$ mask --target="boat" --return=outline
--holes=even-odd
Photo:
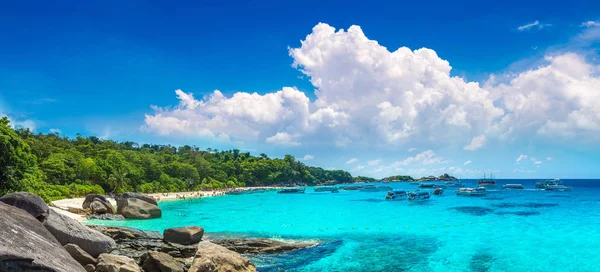
[[[363,187],[364,188],[358,189],[362,192],[375,192],[386,191],[392,190],[392,188],[388,186],[377,186],[372,184],[368,184]]]
[[[303,193],[305,192],[305,188],[301,187],[298,187],[294,188],[284,188],[279,190],[278,193],[284,194],[299,193]]]
[[[430,194],[431,193],[422,191],[416,190],[418,191],[410,192],[407,195],[407,199],[413,201],[419,201],[426,200],[430,198]]]
[[[407,198],[407,192],[403,190],[389,190],[385,198],[387,200],[406,200]]]
[[[544,190],[549,191],[558,191],[562,192],[567,191],[571,191],[572,189],[572,187],[570,187],[562,185],[549,185],[545,187]]]
[[[420,183],[418,187],[421,188],[437,188],[437,185],[433,183]]]
[[[549,186],[561,185],[563,184],[562,180],[558,179],[549,179],[551,180],[541,181],[536,183],[536,188],[544,189],[548,187]]]
[[[493,178],[492,173],[490,173],[490,178],[488,179],[487,180],[484,173],[484,178],[479,180],[478,183],[478,185],[483,186],[492,186],[496,185],[496,181]]]
[[[433,192],[434,195],[442,195],[444,191],[442,188],[436,188]]]
[[[461,187],[463,186],[461,182],[460,181],[454,182],[456,181],[446,181],[448,182],[444,182],[444,185],[448,187]]]
[[[318,186],[314,188],[314,192],[330,192],[334,190],[337,190],[337,187],[333,186]]]
[[[502,187],[505,189],[523,189],[525,188],[521,185],[523,184],[506,184]]]
[[[352,186],[347,186],[342,189],[344,190],[358,190],[362,188],[362,186],[359,186],[356,185]]]
[[[455,191],[457,195],[472,196],[479,196],[487,194],[487,193],[486,189],[482,186],[481,186],[477,188],[461,188]]]

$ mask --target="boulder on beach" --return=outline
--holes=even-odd
[[[138,193],[127,192],[122,194],[121,194],[116,197],[117,202],[117,204],[119,199],[123,199],[132,198],[138,199],[149,203],[154,205],[158,205],[155,199],[151,197]]]
[[[103,253],[98,258],[98,262],[96,266],[96,272],[141,272],[141,270],[137,263],[129,257]]]
[[[94,257],[98,257],[100,254],[109,252],[116,247],[115,241],[111,238],[95,230],[93,230],[83,225],[75,220],[51,210],[49,216],[43,224],[58,241],[60,244],[65,245],[70,243],[76,245]]]
[[[185,245],[189,245],[199,243],[204,233],[204,228],[197,226],[187,226],[189,227],[170,228],[164,230],[163,234],[165,242],[175,243]]]
[[[118,209],[118,213],[123,215],[125,218],[140,219],[144,219],[159,218],[162,216],[162,212],[158,206],[156,205],[137,198],[121,198],[117,201]]]
[[[82,205],[83,210],[84,209],[91,209],[93,213],[100,214],[108,213],[110,214],[114,214],[115,212],[114,208],[108,199],[104,196],[97,194],[87,194]]]
[[[146,258],[143,262],[143,266],[142,267],[145,272],[184,272],[184,268],[183,264],[179,262],[172,257],[168,254],[160,252],[152,251],[148,251],[148,253],[142,258]]]
[[[41,222],[43,222],[47,217],[49,213],[49,208],[42,198],[34,194],[26,192],[16,192],[0,197],[0,202],[7,203],[5,204],[11,205],[26,211]]]
[[[67,272],[82,272],[86,270],[75,260],[70,255],[58,242],[50,232],[35,218],[30,213],[12,206],[0,203],[0,271],[44,271]]]
[[[94,264],[98,261],[78,246],[74,244],[66,244],[64,247],[67,252],[78,262],[82,265],[84,266],[90,264]]]
[[[198,272],[221,271],[256,271],[256,267],[245,258],[239,254],[224,247],[207,241],[203,241],[198,244],[198,248],[191,266],[188,272]]]
[[[254,239],[230,239],[211,241],[214,243],[225,247],[230,250],[234,251],[241,254],[271,254],[291,251],[305,248],[315,246],[317,243],[295,242],[285,242],[276,240],[260,238]]]
[[[127,219],[122,215],[118,214],[89,214],[88,216],[87,214],[87,219],[90,220],[95,219],[99,220],[103,220],[118,221]]]

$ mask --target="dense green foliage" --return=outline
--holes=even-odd
[[[53,134],[34,134],[28,130],[10,128],[8,119],[3,118],[0,125],[0,195],[13,191],[24,190],[40,194],[46,201],[71,196],[80,196],[91,192],[102,193],[118,193],[128,191],[151,192],[184,191],[212,188],[270,185],[289,182],[312,184],[334,180],[340,183],[353,183],[353,177],[347,172],[340,170],[326,170],[316,167],[309,167],[298,161],[292,155],[286,155],[283,159],[269,158],[264,153],[254,157],[249,152],[244,153],[237,149],[225,151],[213,149],[201,150],[197,147],[187,146],[176,147],[168,145],[141,145],[131,142],[117,142],[91,137],[78,137],[71,139]]]
[[[392,176],[384,178],[383,181],[411,181],[415,180],[410,176],[397,175],[395,175],[397,176]]]
[[[377,181],[377,179],[369,177],[362,176],[358,176],[354,178],[354,181],[357,182],[373,182]]]

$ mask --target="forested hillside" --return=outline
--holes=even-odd
[[[77,137],[72,139],[53,134],[35,134],[25,129],[13,130],[9,125],[9,120],[5,117],[0,120],[0,195],[13,191],[25,190],[39,194],[47,201],[71,196],[80,196],[91,192],[102,193],[133,191],[147,192],[186,191],[210,188],[219,188],[266,185],[291,182],[300,182],[310,184],[334,180],[338,182],[352,182],[353,178],[348,172],[340,170],[325,170],[321,168],[307,166],[290,155],[286,155],[283,159],[269,157],[265,154],[254,156],[236,149],[223,151],[209,148],[202,150],[196,146],[140,145],[133,142],[116,142],[95,137]]]

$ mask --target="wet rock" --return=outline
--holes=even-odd
[[[78,246],[74,244],[66,244],[64,247],[67,252],[78,262],[82,265],[94,264],[98,261]]]
[[[107,254],[105,253],[100,255],[98,259],[98,263],[96,266],[96,271],[99,272],[141,272],[141,269],[135,261],[129,257],[116,255],[112,254]]]
[[[540,215],[540,213],[539,212],[531,211],[518,211],[514,212],[496,212],[497,215],[510,215],[525,216],[529,216]]]
[[[87,272],[95,272],[96,270],[96,269],[95,265],[91,264],[87,264],[89,265],[85,265],[84,267]]]
[[[117,203],[118,203],[118,212],[126,218],[139,219],[144,219],[159,218],[163,215],[160,209],[157,205],[135,198],[126,198],[124,199],[119,199]]]
[[[0,201],[7,204],[24,210],[30,214],[41,222],[43,222],[47,217],[49,213],[49,208],[42,198],[34,194],[26,192],[16,192],[0,197]]]
[[[127,219],[122,215],[118,214],[110,214],[106,213],[108,214],[93,214],[87,215],[87,219],[89,220],[94,219],[101,220],[105,220],[118,221]]]
[[[57,239],[60,244],[65,245],[70,243],[78,245],[82,249],[94,257],[96,257],[101,254],[109,252],[116,247],[115,241],[111,238],[97,231],[91,229],[83,225],[75,220],[51,210],[50,209],[50,214],[43,224],[53,236]]]
[[[455,210],[459,212],[475,216],[483,216],[493,212],[493,209],[477,206],[462,206],[460,207],[453,207],[448,209],[451,210]]]
[[[38,220],[29,213],[23,210],[0,202],[0,271],[45,271],[68,272],[81,272],[85,271],[83,267],[69,255],[69,254],[58,242],[54,237]]]
[[[145,272],[184,272],[184,265],[177,261],[169,255],[165,253],[153,251],[148,251],[144,261],[142,267]]]
[[[190,226],[186,227],[174,228],[165,229],[163,234],[165,242],[175,243],[183,245],[189,245],[199,243],[204,233],[204,228],[197,226]]]
[[[291,242],[285,242],[269,239],[264,239],[261,238],[257,239],[231,239],[211,241],[214,243],[225,247],[230,250],[234,251],[241,254],[257,254],[268,253],[266,254],[278,253],[297,250],[317,245],[317,243]]]
[[[237,253],[219,245],[207,241],[203,241],[198,244],[198,248],[191,266],[188,272],[228,271],[256,271],[256,267],[245,258]]]

